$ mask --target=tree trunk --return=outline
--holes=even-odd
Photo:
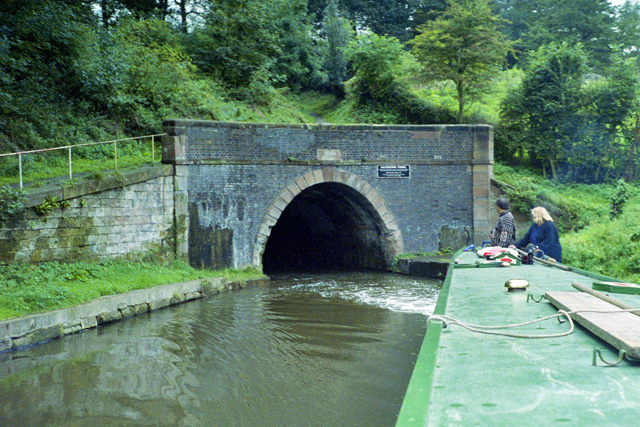
[[[636,119],[635,123],[634,136],[630,146],[625,169],[624,180],[628,182],[632,181],[635,177],[635,169],[634,165],[635,155],[635,151],[639,141],[640,135],[640,111],[637,111],[635,119]]]
[[[557,172],[555,163],[553,159],[549,159],[550,166],[552,178],[555,182],[557,179]]]
[[[109,26],[109,22],[113,14],[113,10],[110,6],[110,2],[107,0],[100,0],[100,5],[101,17],[102,23],[105,28]]]
[[[179,8],[180,24],[181,31],[186,34],[188,31],[188,23],[187,19],[188,17],[187,4],[187,0],[175,0],[175,2],[178,6]]]
[[[457,80],[456,85],[456,86],[458,98],[459,109],[458,107],[457,122],[458,124],[462,124],[464,107],[465,105],[464,92],[463,83]]]

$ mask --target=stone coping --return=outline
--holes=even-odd
[[[163,125],[164,130],[169,136],[183,135],[187,127],[227,128],[236,129],[280,128],[291,129],[320,130],[344,130],[357,131],[361,130],[368,131],[373,130],[377,131],[382,130],[410,131],[421,130],[432,130],[437,132],[444,131],[456,131],[474,129],[481,131],[489,131],[492,127],[487,124],[431,124],[427,125],[423,124],[410,125],[400,124],[391,125],[387,124],[339,124],[341,125],[326,123],[267,123],[249,122],[217,121],[186,119],[177,119],[173,118],[164,120]]]
[[[135,169],[123,170],[117,173],[113,171],[105,172],[105,176],[99,179],[97,178],[82,180],[72,185],[65,183],[61,185],[51,184],[40,188],[32,189],[27,188],[25,199],[22,204],[26,207],[32,207],[41,204],[47,196],[55,197],[59,200],[68,200],[86,195],[122,187],[146,181],[163,176],[170,176],[174,175],[173,165],[154,165],[152,166],[143,166]]]
[[[257,279],[248,281],[234,282],[221,278],[209,278],[194,281],[163,285],[116,295],[110,295],[73,307],[6,320],[0,322],[0,353],[17,350],[77,332],[97,327],[99,325],[124,319],[137,315],[211,295],[224,291],[243,288],[249,283],[260,283],[268,279]]]

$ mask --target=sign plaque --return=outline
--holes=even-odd
[[[410,178],[410,165],[383,165],[385,166],[380,165],[377,170],[378,178]]]

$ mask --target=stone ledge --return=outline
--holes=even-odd
[[[139,314],[148,312],[226,291],[245,288],[246,282],[230,282],[220,278],[212,278],[180,283],[163,285],[122,294],[105,296],[93,301],[73,307],[8,320],[0,321],[0,353],[11,351],[38,344],[66,335],[93,328],[100,325],[128,318]],[[266,279],[255,279],[247,283],[260,283]]]
[[[413,276],[418,276],[442,279],[446,276],[451,261],[451,257],[441,256],[419,256],[421,257],[407,258],[398,260],[398,268],[400,273]]]
[[[55,197],[59,200],[66,200],[116,188],[121,188],[130,185],[135,184],[164,176],[174,176],[173,165],[155,165],[153,166],[147,166],[129,170],[122,170],[117,176],[114,172],[111,175],[107,174],[103,179],[93,179],[79,182],[72,185],[51,185],[36,189],[27,190],[26,199],[23,203],[25,207],[32,207],[41,204],[47,196]]]

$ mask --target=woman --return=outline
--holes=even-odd
[[[558,231],[554,224],[552,219],[547,210],[543,207],[536,207],[530,211],[534,221],[530,228],[522,239],[515,243],[515,248],[524,249],[527,245],[532,244],[538,247],[544,254],[558,262],[562,261],[562,249],[560,244]]]

